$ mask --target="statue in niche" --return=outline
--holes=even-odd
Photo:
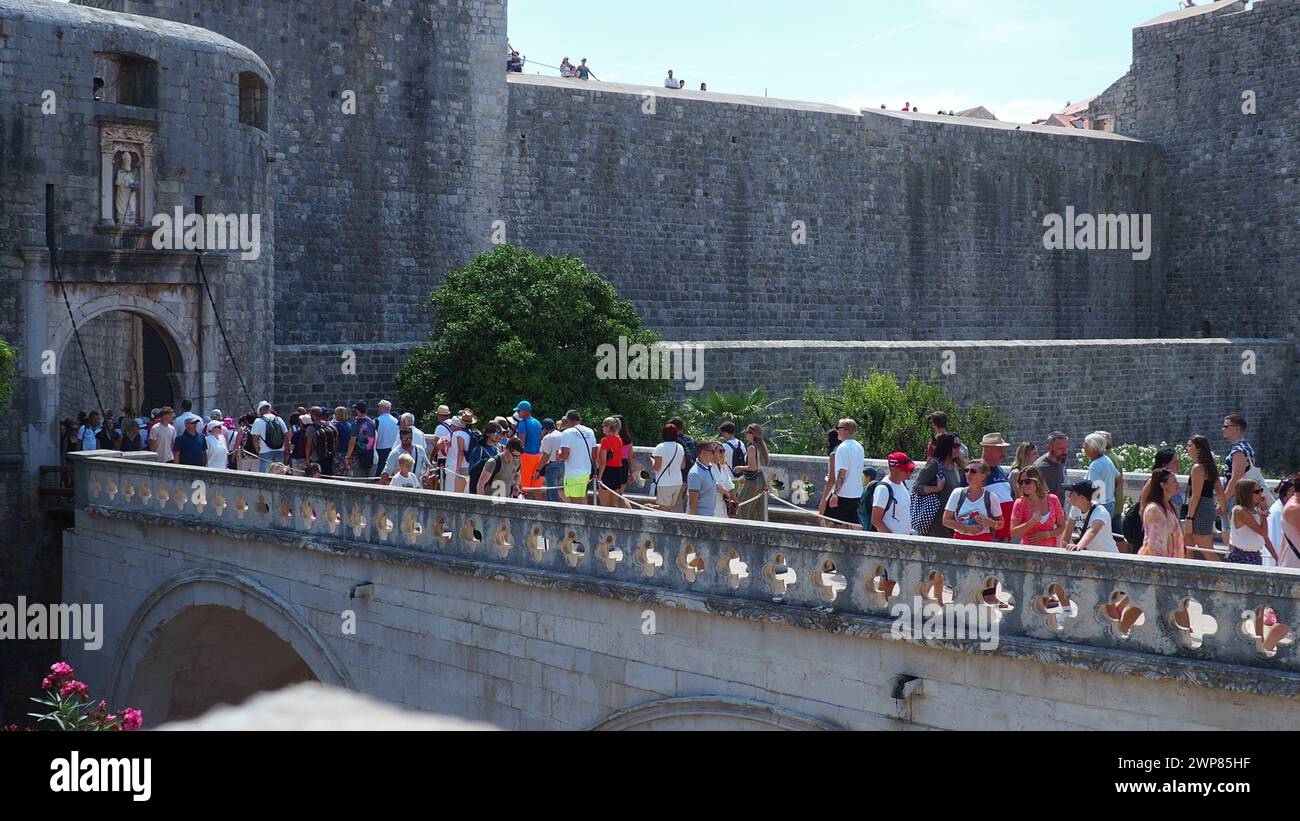
[[[131,152],[123,152],[119,154],[121,162],[115,175],[114,217],[117,225],[139,225],[139,201],[140,181],[138,171],[133,170],[133,156]]]

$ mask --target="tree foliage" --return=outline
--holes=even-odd
[[[780,449],[791,440],[793,417],[778,410],[786,399],[768,400],[766,390],[760,387],[746,393],[723,393],[711,391],[702,396],[693,396],[687,399],[681,414],[689,432],[697,437],[716,438],[718,426],[725,421],[731,421],[736,427],[736,436],[743,437],[743,428],[752,423],[759,423],[764,429],[764,435],[774,449]]]
[[[13,393],[14,383],[15,363],[17,358],[15,349],[6,341],[0,338],[0,406],[4,405]]]
[[[927,419],[933,411],[944,411],[949,416],[949,429],[967,443],[976,443],[988,432],[1007,432],[1011,426],[988,405],[977,404],[963,410],[945,394],[935,374],[923,379],[913,373],[904,385],[892,374],[873,369],[867,377],[858,377],[849,372],[837,387],[827,392],[810,382],[802,395],[802,411],[796,425],[796,445],[799,452],[812,455],[826,455],[826,432],[836,427],[840,418],[854,418],[859,424],[858,439],[869,457],[882,458],[893,451],[902,451],[919,460],[923,458],[932,434]]]
[[[618,346],[620,336],[629,344],[654,345],[660,337],[645,327],[631,302],[619,296],[612,285],[574,256],[540,256],[504,243],[446,275],[444,284],[430,295],[426,304],[435,317],[429,342],[419,347],[396,374],[401,400],[425,424],[438,404],[472,408],[481,418],[508,414],[519,400],[530,400],[538,416],[558,416],[575,407],[589,423],[611,413],[623,413],[639,441],[650,441],[670,408],[664,397],[669,386],[663,379],[600,379],[597,367],[601,345]]]

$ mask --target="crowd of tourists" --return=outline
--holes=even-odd
[[[158,461],[205,467],[348,479],[406,487],[616,507],[636,507],[714,517],[767,521],[772,494],[766,470],[772,460],[761,425],[720,424],[714,439],[695,441],[680,418],[667,419],[645,464],[639,462],[628,420],[617,414],[598,421],[599,434],[573,409],[556,419],[536,417],[528,400],[481,424],[473,410],[437,407],[433,432],[420,431],[411,412],[396,414],[390,401],[382,400],[372,415],[363,401],[348,408],[296,407],[286,420],[267,402],[237,419],[215,408],[202,418],[186,400],[178,415],[170,406],[154,410],[146,420],[91,412],[65,424],[65,450],[153,451]],[[1010,466],[1003,467],[1013,446],[996,432],[980,439],[977,456],[948,429],[947,415],[938,411],[928,417],[932,435],[921,467],[906,452],[889,453],[882,476],[868,464],[855,419],[843,418],[828,436],[829,465],[817,514],[823,526],[906,535],[1196,559],[1300,568],[1300,501],[1293,476],[1270,486],[1262,473],[1242,415],[1228,414],[1221,430],[1229,448],[1220,467],[1205,436],[1195,435],[1186,442],[1192,465],[1187,484],[1180,484],[1174,450],[1159,451],[1136,502],[1125,511],[1125,477],[1111,456],[1111,434],[1099,430],[1083,438],[1087,477],[1070,483],[1066,470],[1071,453],[1069,436],[1053,431],[1041,448],[1027,441],[1016,447]],[[627,498],[631,489],[639,489],[642,502]]]

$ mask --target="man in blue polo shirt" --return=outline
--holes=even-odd
[[[191,414],[191,417],[184,420],[184,430],[180,435],[175,437],[174,450],[176,457],[176,461],[183,465],[205,467],[207,446],[206,437],[198,432],[199,416]]]
[[[520,481],[524,492],[534,499],[542,499],[541,492],[537,489],[543,486],[540,478],[536,476],[541,457],[542,424],[532,415],[531,403],[525,400],[518,403],[513,412],[518,420],[517,433],[523,444],[520,466]]]

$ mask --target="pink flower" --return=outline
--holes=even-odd
[[[48,690],[53,688],[56,683],[51,677],[48,676],[42,679],[41,688],[44,690]]]
[[[138,709],[127,708],[122,711],[122,726],[123,730],[130,731],[139,729],[142,725],[142,711]]]
[[[60,695],[66,697],[72,695],[76,695],[86,699],[88,698],[88,686],[84,683],[73,679],[64,683],[60,689]]]
[[[65,662],[61,661],[51,665],[52,679],[57,682],[70,677],[74,674],[73,668]]]

